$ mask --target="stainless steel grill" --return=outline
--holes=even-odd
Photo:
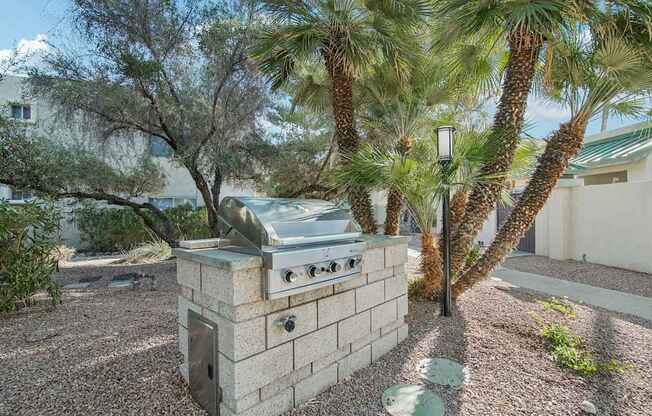
[[[327,201],[273,198],[241,197],[228,197],[223,199],[219,209],[219,226],[223,237],[229,240],[230,244],[223,249],[262,256],[266,274],[265,279],[266,294],[269,299],[284,297],[340,282],[355,277],[361,270],[362,256],[366,247],[365,242],[359,240],[361,233],[359,225],[354,221],[348,208]]]

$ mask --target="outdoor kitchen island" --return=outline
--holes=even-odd
[[[184,359],[179,370],[190,387],[194,398],[212,415],[276,416],[302,404],[353,373],[377,360],[407,337],[408,331],[404,318],[407,313],[407,284],[405,266],[407,259],[407,237],[358,236],[349,257],[318,264],[319,273],[313,277],[309,266],[294,267],[286,261],[279,274],[269,257],[216,248],[181,248],[174,251],[177,257],[177,278],[181,291],[178,302],[179,347]],[[272,291],[269,279],[282,279],[292,288],[287,296]],[[201,243],[188,242],[185,247],[202,247]],[[317,246],[328,255],[334,249]],[[297,274],[294,278],[287,273],[291,271]],[[302,290],[295,287],[303,281]]]

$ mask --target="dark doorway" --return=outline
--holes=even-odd
[[[533,223],[525,235],[520,241],[516,249],[524,252],[535,253],[535,223]],[[502,226],[509,216],[512,210],[512,207],[505,206],[500,203],[497,206],[497,231]],[[519,200],[520,194],[512,194],[512,198],[514,199],[514,203]]]

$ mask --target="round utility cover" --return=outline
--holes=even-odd
[[[385,409],[391,416],[444,416],[444,403],[440,396],[424,387],[419,385],[408,385],[398,384],[387,389],[383,394],[382,401]]]
[[[463,365],[456,361],[445,358],[435,358],[433,359],[424,359],[419,364],[419,370],[422,377],[430,382],[434,384],[449,386],[455,388],[461,387],[465,381],[467,373]]]

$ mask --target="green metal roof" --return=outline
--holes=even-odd
[[[588,168],[604,166],[629,162],[643,157],[652,150],[652,128],[648,127],[611,137],[606,138],[585,144],[576,157],[571,160],[571,165],[566,173],[579,173],[579,171]]]

